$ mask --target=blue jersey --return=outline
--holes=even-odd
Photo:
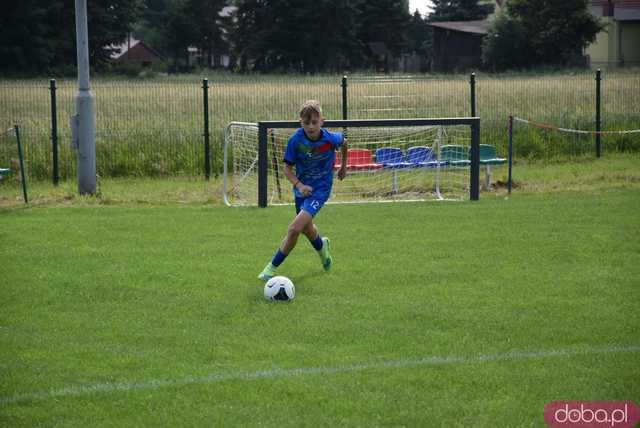
[[[344,139],[342,133],[335,133],[322,128],[320,137],[317,141],[313,141],[308,138],[301,127],[292,136],[289,140],[284,157],[284,162],[295,167],[296,171],[296,177],[304,184],[312,187],[314,193],[319,192],[330,194],[333,180],[333,169],[335,161],[335,150],[342,145]],[[296,187],[294,191],[296,197],[302,197],[302,195]]]

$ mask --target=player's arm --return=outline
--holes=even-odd
[[[306,185],[299,180],[294,173],[293,166],[286,162],[285,161],[283,172],[285,176],[290,182],[293,186],[297,188],[305,197],[310,195],[313,190],[311,186]]]
[[[341,152],[341,164],[340,168],[338,172],[338,178],[341,180],[345,178],[347,174],[347,167],[348,147],[348,143],[346,139],[344,139],[342,144],[340,148]]]

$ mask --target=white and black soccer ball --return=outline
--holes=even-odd
[[[293,283],[289,278],[282,276],[275,276],[266,282],[264,289],[264,296],[267,300],[284,301],[289,301],[294,299],[295,295],[295,287]]]

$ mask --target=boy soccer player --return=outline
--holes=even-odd
[[[329,239],[320,235],[312,220],[327,201],[331,193],[336,149],[340,148],[342,163],[337,176],[341,180],[346,177],[347,143],[341,133],[334,133],[322,128],[324,119],[319,101],[309,100],[303,104],[299,114],[302,128],[298,129],[289,140],[284,157],[284,174],[294,187],[296,216],[288,228],[287,234],[273,258],[259,275],[259,279],[266,281],[275,276],[275,272],[296,245],[299,235],[303,233],[318,253],[325,271],[331,269],[332,259],[330,254]]]

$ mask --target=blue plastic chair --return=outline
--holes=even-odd
[[[404,162],[404,156],[400,148],[392,147],[386,147],[377,149],[375,154],[377,163],[383,164],[384,168],[388,169],[392,169],[405,168],[412,165],[408,162]]]
[[[407,149],[407,159],[409,164],[413,167],[429,167],[446,166],[446,162],[440,162],[440,163],[436,160],[432,150],[430,147],[422,146],[417,146]]]

